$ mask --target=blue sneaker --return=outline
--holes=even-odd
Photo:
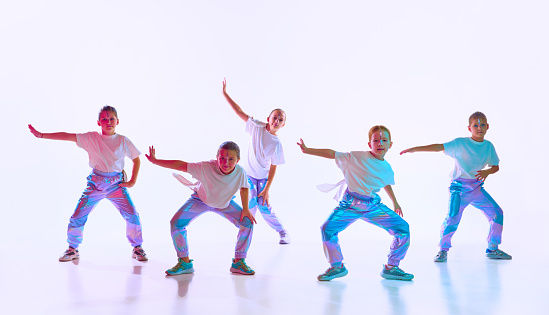
[[[492,251],[488,249],[486,251],[486,256],[491,259],[499,259],[508,260],[512,259],[512,256],[506,253],[499,249],[494,250]]]
[[[342,267],[331,267],[328,269],[322,274],[316,278],[320,281],[329,281],[335,278],[343,277],[344,276],[348,274],[348,270],[346,269],[344,265],[340,266]]]
[[[248,266],[246,264],[244,259],[239,259],[241,260],[232,259],[232,264],[230,270],[232,273],[236,273],[244,275],[251,275],[255,274],[255,271]]]
[[[388,270],[386,265],[384,265],[381,274],[380,274],[383,278],[391,280],[404,280],[408,281],[413,279],[414,275],[404,272],[403,270],[396,266],[393,267],[389,269]]]
[[[178,263],[172,268],[165,271],[166,275],[172,275],[189,274],[194,272],[192,261],[194,260],[190,260],[188,263],[184,262],[182,258],[178,258]]]

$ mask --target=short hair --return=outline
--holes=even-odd
[[[484,119],[487,123],[487,118],[485,114],[479,111],[475,112],[469,117],[469,124],[470,126],[473,120]]]
[[[237,155],[237,158],[240,159],[240,149],[238,145],[234,142],[230,141],[225,141],[227,142],[223,142],[219,147],[217,151],[217,155],[215,156],[219,156],[219,154],[220,150],[225,149],[223,150],[235,151]]]
[[[273,109],[269,115],[268,117],[270,117],[274,111],[281,111],[284,115],[286,118],[286,114],[285,111],[279,108],[275,108],[277,109]]]
[[[111,106],[107,105],[104,105],[99,112],[98,117],[98,121],[100,118],[101,114],[105,111],[110,111],[118,118],[117,112],[115,108]]]
[[[375,125],[369,130],[368,137],[368,141],[369,143],[371,139],[373,134],[380,131],[384,131],[388,133],[389,137],[389,140],[391,140],[391,134],[388,128],[382,125]]]

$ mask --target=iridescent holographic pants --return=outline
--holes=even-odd
[[[460,179],[452,181],[449,190],[450,194],[449,209],[447,216],[444,221],[441,230],[440,249],[448,251],[451,246],[451,239],[458,227],[464,210],[469,204],[481,210],[485,215],[489,221],[490,225],[489,233],[487,239],[489,250],[495,250],[501,242],[501,238],[503,225],[503,211],[483,187],[483,183],[475,179]]]
[[[256,179],[252,177],[248,176],[248,181],[250,185],[250,193],[249,208],[255,218],[255,215],[258,208],[260,212],[268,225],[277,232],[285,231],[280,221],[272,210],[272,206],[263,205],[263,197],[258,198],[257,196],[262,192],[267,182],[267,178],[263,179]]]
[[[253,224],[247,216],[240,222],[240,218],[243,209],[235,202],[231,201],[228,207],[221,209],[208,206],[200,199],[196,193],[193,193],[183,206],[179,209],[170,221],[172,239],[178,256],[180,258],[189,256],[189,248],[187,240],[187,231],[186,227],[196,218],[207,211],[212,211],[222,216],[239,228],[235,250],[235,258],[246,258],[247,252],[249,248],[253,232]]]
[[[398,266],[400,262],[405,256],[410,244],[409,227],[408,223],[393,211],[380,202],[380,197],[376,195],[374,198],[369,197],[350,192],[347,190],[339,204],[334,210],[325,223],[321,226],[321,230],[324,249],[325,254],[330,264],[339,263],[343,261],[343,257],[338,240],[338,233],[342,231],[358,219],[360,219],[378,226],[386,230],[390,234],[394,236],[388,257],[388,264]]]
[[[123,179],[123,173],[111,172],[113,173],[106,173],[95,170],[87,177],[87,186],[83,193],[71,218],[68,227],[68,242],[70,247],[77,248],[82,242],[84,227],[89,214],[102,199],[108,199],[118,210],[126,222],[126,232],[127,238],[132,246],[137,246],[142,244],[142,232],[139,215],[136,210],[126,188],[119,186]]]

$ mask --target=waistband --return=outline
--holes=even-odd
[[[92,172],[93,174],[105,177],[110,177],[117,176],[121,174],[121,172],[103,172],[96,169],[93,169]]]
[[[368,196],[363,195],[353,192],[352,192],[347,189],[345,192],[345,193],[350,195],[354,197],[355,198],[365,201],[371,201],[375,198]]]

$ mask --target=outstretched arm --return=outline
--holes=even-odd
[[[437,152],[444,151],[444,145],[442,144],[432,144],[430,145],[413,147],[402,151],[400,154],[401,155],[405,153],[422,152]]]
[[[391,186],[392,185],[388,185],[384,187],[384,189],[387,194],[392,201],[393,202],[394,212],[403,217],[403,213],[401,208],[397,201]]]
[[[55,140],[71,141],[76,143],[77,141],[76,134],[72,133],[59,132],[55,133],[42,133],[38,131],[30,124],[28,126],[30,130],[30,131],[35,137],[39,138]]]
[[[303,153],[331,159],[335,159],[335,151],[330,149],[322,149],[308,148],[304,143],[302,139],[299,140],[301,141],[297,143],[298,145],[301,149]]]
[[[132,160],[133,164],[132,175],[131,179],[127,182],[124,182],[118,185],[121,187],[125,187],[130,188],[134,186],[136,182],[140,167],[140,158],[138,157]]]
[[[241,108],[239,105],[235,103],[227,93],[226,90],[226,79],[224,79],[223,82],[223,94],[226,99],[230,105],[231,107],[240,118],[245,122],[247,122],[249,117]]]
[[[155,149],[152,145],[149,148],[149,155],[145,155],[150,162],[154,164],[162,167],[176,170],[180,171],[187,172],[187,167],[188,163],[183,161],[177,160],[161,160],[156,158],[155,155]]]
[[[488,176],[488,175],[496,173],[498,170],[499,172],[499,166],[497,165],[483,170],[477,171],[477,173],[475,176],[477,180],[481,181],[485,181]]]
[[[249,199],[249,188],[241,188],[240,191],[242,206],[243,209],[241,213],[240,221],[242,221],[245,217],[249,218],[252,223],[257,223],[254,217],[250,211],[249,210],[248,203]]]

